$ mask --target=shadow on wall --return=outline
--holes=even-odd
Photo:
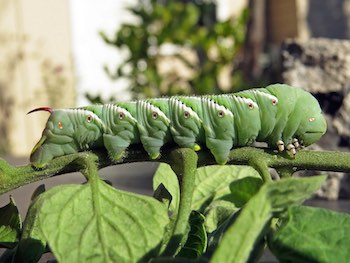
[[[1,137],[0,144],[0,154],[2,154],[7,153],[9,149],[8,150],[9,145],[8,144],[9,138],[8,133],[9,129],[8,128],[9,122],[11,115],[11,109],[13,106],[14,102],[13,98],[9,97],[7,93],[7,90],[4,84],[0,82],[0,95],[1,93],[0,100],[0,139]]]
[[[321,5],[319,0],[309,0],[309,8],[307,16],[307,20],[309,27],[311,37],[322,37],[340,39],[345,39],[349,38],[348,20],[350,20],[349,14],[346,14],[345,0],[322,1]]]

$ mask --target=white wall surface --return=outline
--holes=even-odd
[[[108,65],[112,69],[123,61],[124,53],[106,44],[99,35],[99,31],[103,31],[112,37],[123,22],[135,22],[135,18],[130,15],[124,8],[137,3],[137,0],[105,0],[101,1],[91,0],[70,0],[71,13],[73,61],[75,66],[77,92],[78,96],[78,105],[81,106],[88,103],[84,95],[87,92],[94,94],[103,94],[103,98],[108,98],[111,96],[116,96],[121,99],[127,98],[127,82],[122,80],[112,81],[103,70],[103,65]]]

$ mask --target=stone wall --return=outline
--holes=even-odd
[[[319,101],[327,119],[328,125],[328,130],[325,135],[314,148],[317,149],[332,150],[349,151],[350,147],[350,41],[346,40],[338,40],[319,38],[315,38],[307,41],[288,40],[283,43],[281,52],[282,56],[283,73],[282,74],[283,82],[295,86],[300,87],[313,93]],[[345,175],[341,173],[330,173],[327,185],[319,194],[319,195],[328,199],[350,198],[350,174]]]

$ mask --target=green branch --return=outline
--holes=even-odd
[[[250,165],[257,169],[256,164],[263,166],[274,168],[278,171],[283,171],[283,174],[289,174],[285,171],[310,170],[316,170],[342,172],[350,172],[350,153],[343,152],[317,151],[313,151],[305,150],[298,152],[295,160],[286,154],[278,154],[272,150],[249,147],[237,148],[231,152],[229,164],[244,165]],[[81,171],[82,167],[78,160],[92,154],[96,155],[99,169],[104,167],[119,164],[109,160],[105,151],[100,150],[93,153],[84,152],[65,156],[57,158],[50,162],[45,169],[39,170],[34,169],[30,164],[23,166],[12,166],[0,158],[0,194],[4,193],[24,185],[50,177],[71,172]],[[127,157],[121,163],[129,163],[145,161],[155,161],[150,160],[146,152],[140,147],[131,147]],[[209,151],[200,151],[198,154],[198,166],[215,164],[215,161]],[[164,148],[162,152],[162,157],[157,161],[172,164],[171,153],[177,148]]]
[[[177,176],[179,181],[180,189],[180,198],[179,209],[178,213],[174,215],[175,221],[170,241],[169,241],[165,250],[163,253],[163,256],[174,256],[182,246],[183,239],[186,233],[188,224],[188,220],[191,212],[192,200],[194,190],[195,180],[195,175],[197,167],[197,156],[193,150],[189,149],[180,149],[172,151],[171,155],[172,161],[171,167]]]

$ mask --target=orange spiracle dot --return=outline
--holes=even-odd
[[[58,127],[59,129],[63,129],[63,125],[61,121],[58,122]]]

